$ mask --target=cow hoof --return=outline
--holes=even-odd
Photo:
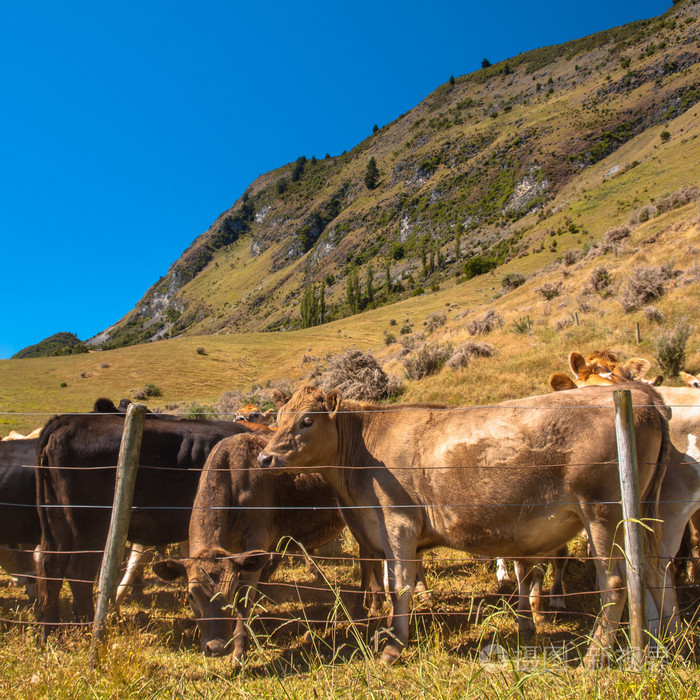
[[[522,618],[522,617],[518,619],[518,632],[520,637],[527,639],[534,637],[536,633],[535,624],[533,620],[529,618]]]
[[[387,644],[382,654],[381,659],[382,662],[388,665],[392,665],[396,663],[400,657],[402,652],[402,647],[398,647],[390,644]]]

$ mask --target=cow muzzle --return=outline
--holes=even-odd
[[[204,655],[208,657],[221,657],[230,654],[232,650],[231,646],[226,644],[221,639],[213,639],[206,642],[204,646]]]
[[[286,465],[283,460],[276,456],[263,451],[259,453],[257,459],[258,463],[261,468],[272,469],[277,469],[284,468]]]

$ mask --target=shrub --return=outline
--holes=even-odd
[[[686,319],[680,319],[672,329],[668,331],[663,331],[658,334],[654,342],[655,354],[656,359],[662,372],[671,377],[677,377],[685,365],[685,355],[687,342],[692,330]]]
[[[452,355],[452,346],[449,344],[436,344],[424,343],[411,355],[405,358],[403,362],[408,376],[413,379],[421,379],[425,377],[439,372]]]
[[[502,327],[503,318],[493,310],[489,310],[479,317],[471,320],[467,323],[466,328],[470,335],[488,334],[498,325]]]
[[[599,266],[593,270],[589,278],[589,283],[593,290],[602,296],[605,297],[609,296],[611,292],[612,277],[607,267],[603,266]]]
[[[464,275],[467,279],[471,279],[476,276],[482,275],[497,267],[498,264],[496,260],[492,258],[486,258],[480,255],[476,255],[464,264]]]
[[[191,403],[180,409],[180,415],[187,420],[208,419],[213,419],[216,415],[212,407],[198,404],[196,401],[192,401]]]
[[[199,347],[196,349],[196,353],[200,355],[205,355],[207,354],[205,348],[203,347]]]
[[[560,317],[554,322],[553,327],[556,332],[560,331],[564,329],[573,325],[574,320],[571,314],[565,314]]]
[[[508,273],[502,278],[501,283],[501,287],[507,291],[511,291],[515,289],[524,284],[527,278],[523,274],[519,273]]]
[[[448,368],[455,369],[466,367],[471,360],[474,359],[493,356],[496,352],[495,348],[490,344],[485,342],[469,341],[457,347],[447,363]]]
[[[644,316],[647,321],[661,324],[664,320],[664,315],[657,307],[653,306],[647,306],[644,311]]]
[[[396,337],[394,334],[390,333],[386,333],[384,337],[384,341],[387,346],[388,346],[396,342]]]
[[[582,254],[581,250],[573,249],[574,250],[569,250],[564,253],[561,259],[565,266],[569,266],[573,265],[581,258]]]
[[[550,300],[560,295],[561,293],[561,286],[562,286],[560,282],[552,283],[548,282],[537,288],[534,290],[538,293],[546,300]]]
[[[149,383],[133,394],[134,398],[138,400],[143,400],[154,397],[160,397],[162,394],[161,390],[155,385],[151,383]]]
[[[659,214],[684,206],[689,203],[700,199],[700,188],[694,185],[681,188],[670,195],[660,200],[656,204],[657,210]]]
[[[630,220],[631,225],[643,223],[653,218],[658,215],[658,208],[654,205],[644,205],[634,212]]]
[[[603,253],[613,252],[615,253],[619,251],[620,245],[621,242],[630,236],[631,230],[625,226],[610,229],[604,236],[602,242],[602,249]]]
[[[446,322],[446,314],[442,313],[435,312],[428,315],[426,322],[426,329],[430,334],[439,328],[444,326]]]
[[[528,317],[522,317],[514,320],[512,325],[511,332],[518,334],[523,334],[529,332],[531,326],[531,322],[528,315]]]
[[[410,324],[406,323],[400,328],[400,332],[402,335],[406,335],[411,332],[411,328]]]
[[[642,266],[634,269],[630,274],[625,282],[621,291],[620,301],[625,312],[629,313],[638,309],[652,301],[663,296],[669,277],[669,271],[659,266]]]
[[[329,358],[328,367],[320,376],[317,384],[325,391],[336,389],[340,390],[346,399],[377,401],[386,398],[397,391],[400,387],[400,383],[396,378],[388,376],[371,352],[357,349],[351,349],[342,354],[334,355]]]

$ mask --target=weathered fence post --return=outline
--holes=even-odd
[[[95,664],[97,644],[103,640],[105,622],[109,601],[115,598],[118,577],[131,516],[131,508],[146,413],[146,406],[142,404],[130,404],[127,410],[118,459],[112,515],[100,573],[93,629],[93,636],[89,661],[92,668]]]
[[[636,322],[635,327],[635,335],[636,343],[639,344],[641,343],[641,335],[640,326],[639,322]]]
[[[646,642],[644,631],[647,627],[645,600],[642,541],[642,532],[635,435],[631,392],[627,390],[617,390],[613,392],[615,410],[615,418],[624,527],[626,566],[630,627],[630,640],[632,648],[632,657],[638,666],[642,665]]]

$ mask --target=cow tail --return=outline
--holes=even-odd
[[[655,406],[662,436],[662,440],[656,464],[656,468],[652,479],[641,499],[642,503],[641,514],[644,521],[651,530],[644,528],[644,553],[658,555],[662,534],[662,524],[659,518],[659,501],[662,483],[667,471],[672,446],[668,420],[669,412],[667,407],[662,403]]]

